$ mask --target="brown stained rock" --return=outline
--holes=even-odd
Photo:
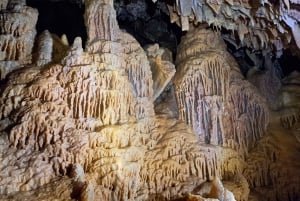
[[[162,48],[160,48],[158,44],[156,44],[150,46],[146,48],[146,50],[152,73],[153,81],[154,101],[159,96],[170,82],[176,72],[174,64],[172,62],[172,56],[173,55],[169,56],[167,50]],[[166,59],[163,58],[166,57]]]

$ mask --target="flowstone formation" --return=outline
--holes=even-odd
[[[7,74],[13,70],[20,67],[20,65],[27,64],[31,63],[31,53],[34,43],[36,32],[35,27],[37,20],[38,14],[37,10],[32,8],[25,5],[25,1],[21,1],[16,4],[14,1],[9,1],[5,0],[0,2],[0,79],[4,79]]]
[[[297,186],[300,182],[296,177],[288,186],[286,176],[299,173],[297,163],[292,163],[293,153],[297,153],[299,144],[292,144],[290,152],[270,146],[265,141],[276,145],[276,135],[269,134],[268,123],[280,122],[284,125],[283,129],[295,128],[300,117],[289,112],[282,115],[287,107],[299,108],[297,96],[289,91],[289,83],[295,83],[297,75],[285,81],[288,85],[278,92],[279,119],[272,119],[265,99],[261,96],[256,88],[243,78],[234,59],[226,53],[224,44],[219,35],[205,29],[193,29],[187,33],[178,49],[176,72],[170,53],[157,45],[153,45],[143,50],[136,40],[124,31],[119,29],[112,0],[91,0],[85,2],[85,20],[88,38],[84,48],[80,37],[76,38],[70,46],[65,36],[59,38],[46,30],[37,37],[34,50],[15,49],[26,52],[26,62],[19,58],[11,59],[18,62],[15,68],[11,69],[9,74],[3,74],[0,91],[0,200],[79,200],[83,201],[102,200],[199,200],[234,201],[261,200],[263,193],[267,192],[268,200],[297,200],[298,196]],[[22,1],[13,0],[0,4],[1,13],[7,13],[11,7],[30,10]],[[286,159],[291,162],[289,171],[280,172]],[[35,22],[29,15],[25,27],[34,27]],[[292,130],[292,137],[298,139],[297,131]],[[268,191],[260,190],[270,186],[274,187]],[[270,167],[274,170],[273,174],[269,174]],[[285,188],[284,193],[280,193],[280,188]],[[250,192],[250,188],[254,188],[256,193]]]
[[[300,196],[299,181],[300,183],[299,158],[299,150],[300,146],[299,141],[299,117],[300,113],[299,108],[299,77],[300,79],[299,72],[294,72],[283,80],[282,81],[282,87],[278,92],[276,100],[277,104],[276,110],[271,111],[270,125],[268,131],[269,134],[265,136],[257,142],[257,146],[252,150],[246,161],[248,165],[246,168],[244,173],[249,182],[250,187],[254,188],[259,197],[263,195],[265,200],[299,200]]]
[[[112,4],[107,2],[92,1],[87,7],[86,18],[86,24],[89,28],[89,36],[85,51],[83,51],[81,39],[77,38],[67,52],[60,51],[59,54],[65,54],[60,63],[50,63],[40,66],[27,66],[10,75],[7,82],[1,91],[1,140],[3,144],[1,170],[2,179],[1,184],[1,193],[31,190],[48,183],[54,178],[60,175],[66,175],[71,167],[75,164],[79,164],[87,171],[98,172],[94,184],[103,187],[95,190],[96,197],[101,196],[101,200],[121,200],[134,199],[136,189],[139,185],[139,171],[144,154],[143,135],[149,133],[152,123],[154,112],[152,105],[152,98],[153,94],[151,73],[147,58],[143,50],[132,37],[118,29]],[[59,51],[63,44],[53,42],[53,46],[42,48],[44,54],[49,56],[49,49]],[[45,34],[50,41],[51,36]],[[44,44],[50,46],[49,42]]]
[[[253,49],[263,49],[267,47],[273,46],[275,50],[280,50],[283,46],[287,46],[293,39],[298,47],[300,49],[300,20],[299,1],[295,0],[286,0],[272,1],[264,0],[250,1],[246,0],[242,1],[226,0],[225,1],[219,0],[193,0],[189,1],[185,0],[178,0],[173,2],[168,6],[170,13],[171,22],[175,22],[182,27],[183,30],[189,30],[190,24],[189,22],[196,24],[205,22],[213,26],[217,29],[224,28],[232,32],[226,36],[226,40],[236,46],[239,47],[247,46]]]
[[[200,140],[210,144],[219,145],[233,148],[241,153],[248,151],[254,144],[266,131],[269,115],[265,100],[251,84],[243,78],[236,63],[232,57],[226,52],[224,43],[221,38],[210,30],[202,29],[195,29],[190,31],[182,38],[182,42],[177,49],[179,49],[176,62],[177,69],[177,73],[174,80],[176,94],[178,102],[179,118],[185,121],[192,126],[195,133],[198,134]]]
[[[197,185],[222,175],[233,166],[233,174],[240,170],[239,164],[231,164],[226,158],[235,157],[236,153],[209,146],[200,146],[196,137],[183,122],[177,123],[176,119],[170,120],[155,116],[153,102],[153,86],[152,75],[147,57],[144,51],[132,37],[119,29],[112,2],[91,1],[86,3],[85,23],[88,29],[88,40],[84,51],[81,39],[77,37],[70,47],[64,38],[59,40],[46,31],[39,37],[35,61],[9,74],[1,90],[1,171],[0,190],[4,200],[14,195],[13,199],[23,199],[15,192],[30,191],[35,193],[25,193],[24,196],[47,197],[45,192],[59,181],[68,183],[62,186],[68,192],[73,192],[70,196],[61,199],[100,200],[143,200],[170,199],[180,197],[193,190]],[[73,182],[59,178],[68,174],[73,178]],[[48,200],[56,199],[58,195],[48,195]],[[160,65],[171,65],[166,61],[161,61]],[[161,55],[154,55],[158,60]],[[65,192],[62,196],[69,196]],[[182,135],[183,130],[186,134]]]

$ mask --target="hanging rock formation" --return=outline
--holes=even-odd
[[[157,45],[149,46],[145,52],[135,39],[124,31],[119,29],[112,0],[90,0],[85,2],[85,20],[88,38],[84,49],[80,36],[76,38],[70,46],[64,35],[61,39],[45,30],[37,39],[35,51],[31,52],[33,38],[27,49],[9,42],[8,49],[26,56],[10,57],[5,59],[15,61],[17,70],[2,74],[4,79],[0,82],[0,200],[79,200],[83,201],[102,200],[174,200],[178,199],[193,200],[246,201],[261,195],[250,192],[250,188],[254,188],[255,192],[266,193],[268,200],[286,200],[299,198],[297,176],[288,182],[285,178],[298,173],[299,167],[291,161],[298,158],[292,154],[297,152],[299,144],[297,140],[297,130],[290,130],[292,138],[287,137],[285,142],[290,144],[289,152],[285,150],[273,133],[275,127],[268,131],[268,125],[282,125],[281,130],[297,128],[299,117],[285,108],[298,108],[297,96],[293,96],[288,85],[283,87],[277,103],[283,107],[276,119],[270,118],[270,112],[265,100],[255,87],[245,80],[233,58],[226,53],[224,44],[219,35],[205,29],[193,29],[188,32],[179,46],[175,69],[167,50],[162,51]],[[0,8],[7,9],[15,8],[31,10],[21,0],[1,1]],[[24,26],[32,28],[30,33],[35,33],[34,26],[36,20],[27,20]],[[281,171],[286,158],[291,164],[288,170]],[[299,76],[295,75],[285,81],[290,84],[296,82]],[[272,184],[273,189],[268,191],[262,189]],[[2,51],[3,55],[12,55],[6,52]],[[281,188],[285,189],[284,193],[279,192]]]
[[[255,49],[263,49],[273,44],[278,43],[285,45],[291,42],[291,38],[293,37],[299,49],[300,47],[300,27],[300,18],[298,4],[299,6],[299,1],[282,0],[274,2],[274,1],[263,0],[253,1],[236,1],[228,0],[224,1],[212,0],[193,0],[189,1],[185,0],[179,0],[168,6],[169,8],[171,22],[175,22],[181,26],[183,30],[188,30],[190,26],[189,22],[193,22],[195,24],[204,22],[219,29],[222,27],[233,32],[233,33],[228,35],[227,40],[238,47],[245,46]],[[238,34],[238,40],[235,39],[234,32]]]

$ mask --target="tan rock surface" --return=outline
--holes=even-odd
[[[168,50],[166,49],[160,48],[158,44],[154,44],[146,48],[148,59],[150,63],[153,79],[154,100],[158,98],[158,97],[163,91],[170,82],[174,75],[176,71],[174,64],[172,62],[172,53],[168,52]]]
[[[258,94],[257,89],[244,79],[238,69],[237,64],[231,56],[226,53],[224,43],[218,35],[209,30],[201,29],[194,29],[184,36],[180,45],[176,63],[178,69],[176,74],[174,80],[179,112],[179,119],[185,120],[185,122],[193,127],[194,132],[198,134],[200,140],[210,144],[227,146],[246,154],[249,149],[253,147],[255,142],[265,133],[268,122],[269,113],[264,98]]]
[[[31,63],[31,53],[34,43],[36,32],[35,27],[37,20],[38,14],[37,10],[32,8],[25,5],[23,1],[7,1],[5,0],[0,2],[0,80],[5,78],[8,73],[18,68],[23,64],[27,64]]]
[[[33,55],[33,60],[22,60],[26,57],[12,58],[12,64],[5,63],[5,68],[11,65],[21,69],[12,71],[6,78],[0,88],[0,200],[81,200],[85,201],[98,200],[174,200],[178,199],[203,200],[244,201],[248,200],[249,186],[253,191],[249,199],[261,198],[264,194],[267,200],[286,200],[299,197],[299,150],[299,144],[297,140],[298,112],[294,109],[299,107],[297,86],[298,75],[294,75],[287,79],[278,99],[282,109],[270,119],[270,112],[265,100],[254,86],[243,78],[234,59],[225,52],[225,46],[219,36],[208,30],[202,29],[191,29],[182,40],[177,57],[177,71],[172,83],[168,83],[174,73],[174,65],[163,62],[169,60],[161,54],[158,48],[147,54],[133,37],[119,29],[112,1],[86,0],[85,22],[88,30],[88,40],[84,50],[81,38],[77,37],[71,45],[46,31],[37,40],[37,52]],[[154,111],[154,99],[159,93],[161,98]],[[15,52],[22,51],[31,58],[31,51],[17,48]],[[27,8],[22,1],[15,1],[18,8]],[[151,70],[151,64],[158,65],[163,64]],[[215,13],[221,8],[213,6]],[[33,26],[25,24],[24,28]],[[165,87],[170,88],[162,93]]]

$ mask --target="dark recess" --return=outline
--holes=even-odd
[[[117,14],[117,18],[120,28],[125,30],[133,36],[134,36],[139,43],[143,46],[150,44],[158,43],[162,47],[167,48],[173,52],[173,56],[175,57],[177,49],[177,45],[180,43],[180,39],[183,33],[178,25],[170,23],[170,20],[165,2],[160,0],[155,3],[152,2],[152,0],[133,0],[129,1],[119,0],[115,0],[114,4]]]
[[[180,41],[182,34],[181,28],[175,24],[170,24],[167,8],[164,1],[158,1],[154,3],[150,0],[115,0],[114,4],[117,14],[117,18],[120,28],[125,30],[136,38],[139,43],[143,46],[148,44],[159,43],[161,47],[165,47],[171,50],[175,57],[177,46]],[[79,36],[82,38],[84,45],[87,38],[86,28],[84,24],[84,5],[82,1],[72,0],[27,0],[27,5],[32,7],[38,9],[39,13],[38,21],[36,26],[38,35],[46,29],[59,36],[66,34],[70,44],[74,42],[75,37]]]
[[[284,76],[287,76],[294,71],[296,71],[300,72],[300,58],[292,54],[291,50],[289,49],[287,49],[283,51],[283,54],[279,60],[280,66],[282,67],[282,71]]]
[[[181,38],[184,33],[178,25],[170,23],[168,12],[166,5],[166,3],[173,4],[172,0],[168,1],[159,0],[155,3],[150,0],[115,0],[114,5],[116,10],[118,23],[121,29],[124,29],[134,37],[143,47],[144,45],[157,43],[161,46],[172,50],[174,59],[175,59],[177,48]],[[46,29],[59,36],[66,34],[70,44],[74,41],[75,37],[79,36],[83,39],[83,46],[87,38],[86,28],[84,24],[84,5],[82,1],[74,0],[27,0],[27,5],[38,9],[39,12],[39,16],[37,24],[37,29],[38,35]],[[283,56],[279,59],[279,63],[282,70],[282,76],[286,76],[295,70],[300,71],[300,60],[297,56],[293,56],[292,52],[288,49],[283,52]],[[228,51],[235,57],[239,64],[242,72],[245,76],[250,68],[252,68],[254,64],[245,53],[246,47],[237,49],[231,44],[225,41],[227,43]],[[223,28],[221,33],[227,35],[229,32]],[[257,54],[258,58],[263,59],[258,50]],[[263,66],[259,66],[259,68],[264,71]]]
[[[36,26],[38,34],[42,32],[47,29],[49,31],[59,36],[66,34],[67,37],[70,44],[72,44],[76,36],[81,36],[84,45],[87,38],[87,35],[83,17],[84,13],[84,5],[79,3],[72,2],[67,0],[63,1],[39,0],[27,0],[27,5],[34,8],[38,9],[39,13],[38,21]]]

